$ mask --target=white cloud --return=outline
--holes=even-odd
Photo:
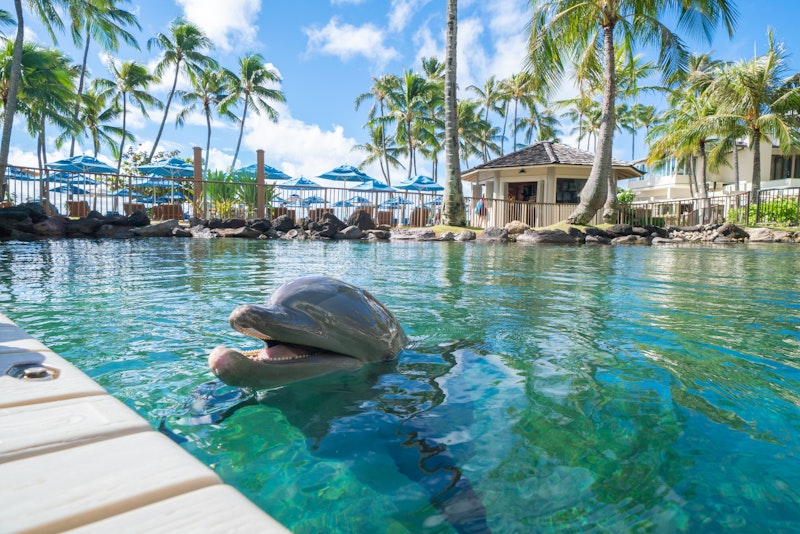
[[[357,56],[362,56],[374,62],[379,68],[398,56],[398,52],[392,47],[387,47],[384,43],[385,32],[370,23],[359,27],[346,23],[342,23],[335,17],[323,28],[314,27],[303,29],[308,37],[307,52],[330,55],[337,57],[345,61]]]
[[[258,27],[254,24],[261,9],[261,0],[227,0],[223,2],[216,0],[176,0],[177,4],[183,8],[186,19],[198,25],[214,43],[218,47],[226,52],[235,48],[251,46],[256,42]]]
[[[389,31],[398,32],[405,29],[415,14],[431,0],[392,0],[391,8],[389,14]]]

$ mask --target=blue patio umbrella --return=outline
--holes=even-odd
[[[412,205],[413,202],[404,198],[400,197],[392,197],[380,203],[378,207],[392,209],[397,209],[403,206],[408,205]]]
[[[112,193],[111,192],[111,196],[122,197],[129,197],[129,196],[133,199],[139,199],[143,198],[143,195],[135,191],[131,191],[125,188]]]
[[[62,171],[60,172],[53,173],[48,176],[47,181],[53,183],[61,183],[68,184],[73,182],[82,178],[82,175],[72,172]]]
[[[138,167],[140,171],[149,175],[174,178],[191,177],[194,175],[194,165],[178,158],[168,158],[149,163]]]
[[[23,181],[31,181],[36,180],[39,178],[32,174],[17,168],[11,167],[7,167],[5,175],[6,178]]]
[[[275,168],[268,165],[264,164],[264,176],[266,180],[287,180],[291,179],[291,176]],[[256,176],[257,170],[257,164],[253,164],[246,167],[239,169],[239,172],[244,172],[252,176]]]
[[[307,198],[299,199],[287,205],[293,207],[306,207],[317,204],[325,204],[326,200],[318,196],[312,196]]]
[[[175,191],[170,194],[164,195],[156,199],[159,202],[163,203],[182,202],[186,200],[186,196],[180,191]]]
[[[354,181],[365,182],[374,179],[369,176],[358,169],[350,165],[342,165],[323,174],[319,175],[320,178],[336,181]]]
[[[70,183],[73,184],[83,186],[95,185],[99,185],[101,183],[96,180],[90,177],[82,175],[72,175],[74,176],[70,179]]]
[[[175,182],[172,180],[165,178],[152,177],[138,178],[132,179],[132,183],[138,187],[145,187],[162,188],[174,186]]]
[[[366,198],[359,196],[354,196],[352,197],[338,202],[333,205],[336,207],[350,207],[369,206],[373,202]]]
[[[64,171],[84,173],[96,173],[117,174],[117,169],[103,162],[92,156],[86,155],[80,155],[52,162],[45,165],[47,168],[60,171]]]
[[[425,203],[424,206],[430,208],[441,205],[443,200],[443,197],[439,196],[435,196],[434,199],[430,201]]]
[[[410,191],[443,191],[444,187],[433,180],[429,177],[421,175],[417,175],[394,186],[396,189]]]
[[[65,184],[66,185],[61,185],[50,189],[50,191],[58,193],[64,193],[72,195],[76,195],[85,194],[86,192],[85,190],[79,187],[73,185],[69,185]]]
[[[355,191],[382,192],[391,192],[395,191],[395,189],[385,184],[374,179],[370,179],[349,189]]]
[[[318,190],[323,188],[319,184],[311,180],[305,178],[301,176],[302,177],[293,178],[282,183],[276,187],[287,190]]]

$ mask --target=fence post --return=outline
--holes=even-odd
[[[264,155],[265,153],[263,149],[257,149],[257,162],[256,183],[257,193],[256,214],[257,218],[262,219],[265,217],[265,187],[264,164]]]
[[[205,202],[203,198],[202,169],[202,149],[199,147],[193,147],[193,164],[194,168],[193,181],[193,191],[194,217],[205,218],[206,216]],[[202,201],[202,209],[200,209],[201,203]]]

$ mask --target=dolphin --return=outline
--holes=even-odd
[[[340,371],[357,369],[368,363],[393,360],[408,342],[407,336],[393,314],[367,291],[342,281],[323,276],[304,276],[286,283],[274,291],[265,305],[243,305],[236,308],[229,317],[230,326],[239,332],[264,341],[266,346],[259,350],[240,351],[220,346],[212,351],[208,359],[211,370],[220,380],[230,385],[260,389],[271,388]]]

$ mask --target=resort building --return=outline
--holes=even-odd
[[[684,160],[671,158],[662,163],[648,167],[643,159],[634,163],[635,167],[646,170],[645,175],[619,183],[619,187],[631,190],[636,194],[636,200],[653,202],[669,200],[693,198],[690,170]],[[767,142],[762,142],[760,147],[761,181],[761,189],[779,189],[791,187],[800,187],[800,152],[787,157],[781,154],[780,149]],[[715,170],[708,168],[706,174],[709,195],[724,195],[737,191],[735,165],[733,152],[729,152],[722,166]],[[738,191],[752,191],[752,173],[754,152],[747,143],[739,142],[737,146],[739,177]]]
[[[575,208],[579,201],[579,195],[589,176],[594,158],[594,154],[559,143],[547,141],[539,141],[525,148],[469,169],[462,174],[462,180],[472,184],[472,198],[485,198],[489,208],[486,213],[489,225],[502,226],[513,220],[519,220],[531,226],[545,226],[566,218]],[[612,160],[615,180],[638,179],[645,173],[630,163]]]

